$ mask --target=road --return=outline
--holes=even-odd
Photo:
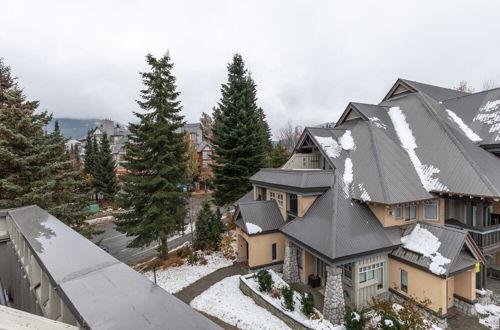
[[[158,244],[155,242],[146,247],[138,248],[127,248],[127,245],[134,237],[128,237],[124,234],[117,231],[113,222],[106,224],[100,225],[95,229],[104,230],[104,232],[93,237],[92,241],[98,243],[107,247],[109,253],[119,260],[131,266],[151,258],[157,253]],[[206,197],[200,197],[190,198],[189,205],[189,210],[192,214],[194,223],[197,212],[201,208],[201,203]],[[190,233],[183,236],[170,239],[168,243],[169,250],[173,249],[181,245],[192,238]],[[190,221],[190,212],[185,221],[187,225]]]

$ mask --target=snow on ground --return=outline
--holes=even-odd
[[[244,282],[252,288],[267,301],[285,313],[290,317],[310,328],[317,329],[333,329],[337,330],[346,329],[342,326],[334,326],[328,321],[322,318],[315,320],[310,319],[301,312],[301,296],[298,292],[294,292],[294,297],[295,307],[294,311],[287,310],[284,306],[284,301],[283,297],[278,299],[273,297],[266,293],[260,292],[258,281],[254,278],[242,277]],[[277,288],[281,288],[289,285],[278,275],[278,274],[271,270],[269,272],[271,275],[274,283],[273,286]],[[320,315],[322,314],[318,311],[314,310]]]
[[[445,274],[446,270],[443,266],[447,265],[451,260],[442,256],[438,251],[441,244],[438,238],[426,229],[417,224],[410,234],[401,238],[404,248],[421,254],[431,259],[431,263],[429,266],[430,271],[438,275]]]
[[[489,133],[498,133],[494,141],[500,141],[500,100],[496,100],[489,102],[479,110],[477,114],[472,121],[478,121],[490,125]]]
[[[265,309],[255,304],[253,299],[243,294],[239,288],[239,275],[228,277],[215,284],[191,301],[190,305],[194,308],[216,317],[227,323],[244,330],[270,329],[290,329],[285,323]]]
[[[482,140],[481,138],[470,129],[468,125],[463,122],[463,120],[452,111],[448,109],[446,109],[446,111],[448,115],[459,127],[469,139],[473,142],[481,142]]]
[[[246,225],[247,231],[248,229],[248,234],[256,234],[262,232],[262,228],[259,226],[249,222],[247,222]]]
[[[476,302],[475,307],[476,311],[480,316],[479,322],[484,325],[492,329],[496,330],[500,328],[500,306],[494,305],[493,304],[487,305],[482,305]]]
[[[328,156],[332,158],[337,158],[339,157],[342,150],[342,146],[332,137],[323,137],[315,136],[316,141],[318,142]]]
[[[356,146],[354,142],[354,140],[352,136],[351,130],[346,130],[344,134],[340,137],[339,141],[342,148],[342,149],[347,150],[355,150]]]
[[[390,108],[388,113],[395,129],[402,146],[407,152],[414,167],[421,181],[424,188],[428,191],[436,190],[437,191],[447,191],[448,189],[446,186],[439,182],[438,178],[434,178],[433,175],[439,173],[441,170],[431,165],[426,165],[422,164],[415,151],[418,147],[416,143],[415,139],[404,114],[398,106]]]
[[[206,265],[197,264],[193,265],[189,265],[186,261],[183,265],[176,267],[171,266],[165,269],[157,270],[156,272],[157,284],[168,292],[173,294],[180,291],[198,280],[219,269],[233,265],[234,260],[225,258],[220,250],[211,254],[201,253],[200,256],[202,256],[206,259],[207,263]],[[143,274],[150,280],[154,282],[154,275],[152,271],[150,271]],[[233,231],[233,247],[236,251],[236,242]]]
[[[381,128],[385,130],[386,130],[387,127],[386,126],[378,117],[373,117],[369,118],[372,123],[379,128]]]

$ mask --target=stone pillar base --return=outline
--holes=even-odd
[[[288,238],[285,243],[285,248],[283,268],[283,279],[288,283],[297,283],[300,281],[297,260],[297,248]]]
[[[327,281],[325,289],[325,295],[323,313],[325,319],[329,319],[331,323],[335,325],[339,325],[344,323],[345,308],[345,304],[343,291],[342,278],[342,271],[339,267],[326,266],[327,274]]]

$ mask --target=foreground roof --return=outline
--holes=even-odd
[[[329,170],[302,170],[266,168],[260,170],[250,178],[250,181],[255,184],[262,184],[270,186],[291,187],[301,191],[324,191],[331,187],[334,181],[333,171]]]
[[[66,304],[80,324],[95,329],[193,329],[197,328],[219,329],[219,327],[206,318],[129,267],[122,263],[70,228],[38,206],[28,206],[6,211],[22,234],[33,254]]]
[[[285,223],[285,222],[275,200],[268,200],[266,201],[255,201],[239,203],[236,211],[235,212],[235,224],[239,226],[246,234],[250,235],[275,231],[282,227]]]

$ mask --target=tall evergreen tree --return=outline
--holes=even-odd
[[[94,171],[94,188],[97,193],[102,193],[105,199],[109,201],[113,201],[118,189],[115,171],[116,164],[113,158],[110,147],[108,138],[106,133],[103,133],[103,136],[99,150],[95,157],[96,159]]]
[[[95,160],[95,156],[96,152],[94,150],[94,146],[92,137],[91,130],[89,130],[86,137],[84,167],[85,174],[86,173],[92,175],[93,173],[94,166]]]
[[[256,99],[256,88],[255,84],[247,72],[241,55],[236,54],[228,67],[228,82],[221,87],[222,96],[218,106],[220,112],[215,115],[215,121],[213,129],[213,142],[215,154],[214,159],[218,165],[213,166],[215,191],[214,198],[216,205],[222,206],[233,203],[251,188],[248,178],[255,173],[262,167],[265,153],[262,141],[261,127],[259,121]]]
[[[288,152],[284,146],[280,143],[279,143],[275,146],[274,146],[271,152],[269,157],[267,166],[271,168],[278,168],[284,165],[287,160],[288,160],[290,156]]]
[[[120,196],[119,205],[130,211],[121,215],[117,227],[120,231],[136,236],[128,246],[135,247],[147,245],[154,241],[158,241],[160,245],[160,256],[163,260],[168,258],[167,238],[182,227],[187,213],[185,198],[181,185],[186,183],[186,157],[187,145],[183,135],[177,130],[184,125],[183,117],[180,113],[182,108],[178,97],[180,93],[176,91],[175,78],[172,73],[173,64],[168,53],[159,59],[147,54],[146,59],[151,71],[142,73],[143,83],[146,87],[141,92],[142,101],[137,101],[144,113],[135,113],[141,122],[137,124],[130,124],[129,128],[132,134],[126,146],[128,151],[124,165],[128,170],[128,174],[121,177],[123,192]]]
[[[260,106],[257,111],[258,112],[259,124],[261,132],[262,142],[264,147],[265,153],[270,154],[273,148],[272,143],[271,136],[271,132],[268,122],[267,124],[266,116],[262,108]]]
[[[84,221],[87,196],[85,190],[85,181],[81,172],[75,169],[66,151],[65,140],[58,129],[48,135],[44,130],[51,117],[47,112],[35,113],[39,102],[27,101],[21,90],[10,73],[10,69],[0,59],[0,208],[8,208],[36,204],[83,234],[90,235],[93,231]]]

